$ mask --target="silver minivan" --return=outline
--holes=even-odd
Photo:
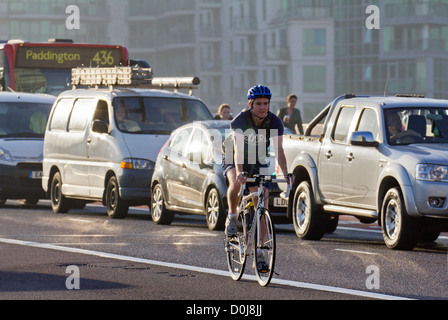
[[[122,218],[126,216],[129,206],[150,204],[150,185],[156,159],[159,152],[173,130],[189,122],[213,119],[211,113],[200,99],[181,93],[150,89],[96,89],[77,89],[64,92],[59,95],[52,109],[48,123],[44,141],[42,186],[50,198],[53,211],[59,213],[68,212],[69,209],[83,207],[87,202],[100,201],[106,206],[109,218]]]

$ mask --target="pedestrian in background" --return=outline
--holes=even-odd
[[[216,120],[232,120],[233,118],[231,115],[231,109],[230,105],[226,104],[221,104],[218,110],[218,115],[213,118]]]
[[[286,99],[287,103],[287,107],[283,108],[278,111],[277,116],[283,121],[284,127],[286,127],[295,133],[303,135],[304,134],[301,115],[300,110],[295,108],[297,100],[297,96],[293,94],[289,94]],[[296,127],[297,124],[297,129]]]

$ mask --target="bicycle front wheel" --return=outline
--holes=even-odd
[[[245,250],[246,246],[245,235],[245,222],[242,214],[240,214],[238,218],[237,227],[237,235],[234,237],[226,239],[226,246],[227,262],[229,271],[232,279],[236,281],[240,280],[244,272],[246,261],[246,254]]]
[[[274,226],[272,222],[271,216],[268,210],[265,209],[260,211],[260,219],[256,226],[255,235],[255,254],[254,256],[255,272],[258,281],[261,286],[266,286],[270,283],[274,270],[276,249],[275,234]]]

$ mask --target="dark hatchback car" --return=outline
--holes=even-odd
[[[170,224],[173,220],[175,214],[194,214],[205,215],[208,227],[212,230],[223,230],[227,211],[227,201],[226,197],[227,187],[221,166],[222,158],[222,142],[230,133],[230,121],[202,121],[188,124],[181,127],[174,131],[160,152],[157,159],[151,185],[152,194],[151,199],[151,213],[153,221],[159,224]],[[280,191],[275,183],[270,187],[270,196],[269,203],[271,211],[285,214],[286,208],[279,197]],[[271,157],[272,172],[274,171],[275,163],[274,157]]]

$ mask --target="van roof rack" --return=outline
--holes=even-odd
[[[179,89],[188,89],[191,96],[192,94],[192,90],[197,88],[200,83],[200,79],[197,77],[153,77],[152,68],[144,68],[137,66],[120,66],[118,67],[99,67],[95,68],[89,67],[78,67],[72,69],[72,81],[71,83],[74,90],[78,86],[103,87],[107,87],[112,91],[114,87],[135,87],[148,88],[169,89],[173,89],[176,91]]]
[[[401,97],[416,98],[425,98],[425,95],[419,94],[395,94],[395,97]]]

